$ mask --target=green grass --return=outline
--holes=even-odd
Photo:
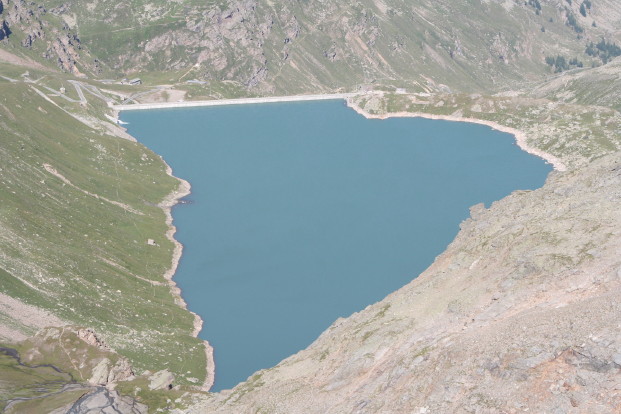
[[[41,307],[74,324],[92,327],[121,354],[129,357],[139,371],[145,369],[154,371],[167,368],[176,374],[182,384],[186,377],[205,378],[205,358],[202,342],[190,336],[194,316],[178,306],[161,276],[170,267],[173,244],[165,238],[164,212],[156,205],[177,186],[177,181],[165,174],[165,166],[159,157],[140,144],[99,133],[42,99],[25,84],[13,84],[0,82],[0,182],[0,229],[0,250],[3,256],[0,284],[4,292],[26,303]],[[44,169],[42,164],[49,164],[74,185],[68,185]],[[135,214],[85,192],[126,204],[140,213]],[[147,246],[147,238],[155,239],[159,246]]]
[[[168,412],[174,409],[183,409],[187,407],[188,402],[186,398],[189,394],[197,392],[183,388],[170,390],[149,390],[149,380],[145,378],[139,378],[129,382],[120,382],[116,389],[120,394],[131,396],[141,403],[146,404],[151,412],[158,410],[164,410],[164,412]]]

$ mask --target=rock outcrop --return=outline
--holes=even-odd
[[[149,383],[149,389],[153,390],[162,389],[172,389],[174,380],[174,375],[167,370],[162,370],[155,373],[148,377]]]
[[[64,355],[57,363],[68,370],[73,370],[75,376],[90,385],[95,386],[105,386],[113,389],[119,381],[130,381],[135,378],[134,370],[128,359],[119,355],[104,342],[91,328],[78,328],[71,326],[66,326],[61,328],[48,328],[40,330],[36,335],[23,342],[24,353],[22,357],[23,361],[29,364],[43,363],[46,359],[46,355]]]
[[[105,341],[99,337],[93,329],[87,328],[82,328],[78,329],[76,333],[79,338],[89,345],[94,346],[100,349],[108,351],[112,349],[105,343]]]
[[[108,358],[104,358],[98,361],[100,362],[93,368],[91,376],[86,383],[93,385],[112,386],[120,381],[126,381],[134,379],[134,374],[132,366],[126,358],[120,358],[114,365]]]
[[[50,414],[89,414],[112,413],[135,414],[147,414],[149,411],[147,406],[134,400],[133,398],[125,396],[121,396],[115,391],[113,391],[100,387],[86,394],[76,401],[67,406],[51,412]]]
[[[3,19],[0,24],[0,40],[9,39],[13,31],[17,30],[22,32],[20,47],[31,49],[41,42],[41,47],[44,51],[41,55],[48,60],[55,59],[58,66],[61,70],[76,75],[82,75],[77,65],[81,59],[79,52],[81,45],[77,34],[71,31],[68,26],[60,23],[60,19],[52,25],[46,18],[48,14],[47,8],[34,2],[27,2],[23,0],[0,0],[0,15]]]

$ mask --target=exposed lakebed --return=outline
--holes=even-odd
[[[216,376],[214,390],[231,388],[257,370],[270,367],[308,345],[338,317],[350,315],[403,286],[428,267],[457,234],[460,222],[469,216],[469,207],[480,202],[488,205],[518,189],[534,189],[542,186],[551,167],[542,160],[518,149],[512,136],[481,125],[414,118],[368,120],[346,107],[343,101],[327,101],[124,112],[122,118],[131,134],[169,162],[176,175],[192,183],[191,204],[177,205],[173,210],[178,239],[185,247],[175,278],[190,309],[200,315],[205,322],[201,337],[210,341],[215,350]]]

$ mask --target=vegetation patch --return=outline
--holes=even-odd
[[[587,46],[585,52],[587,55],[599,58],[604,65],[614,58],[621,55],[621,48],[616,43],[610,42],[604,39],[602,39],[597,43],[590,42]]]
[[[575,68],[581,68],[584,66],[583,63],[576,58],[567,59],[561,55],[555,57],[549,56],[545,58],[546,64],[550,66],[554,69],[554,73],[558,73]]]

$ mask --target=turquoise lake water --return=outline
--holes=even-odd
[[[346,107],[343,100],[125,112],[121,114],[131,134],[166,160],[177,175],[192,184],[191,204],[181,204],[172,209],[178,237],[185,249],[175,279],[191,309],[206,321],[200,335],[215,347],[216,377],[214,391],[231,388],[258,370],[276,365],[281,360],[306,347],[337,318],[358,311],[411,281],[434,261],[458,233],[459,223],[469,216],[469,207],[483,201],[487,206],[517,189],[534,189],[542,186],[552,166],[518,149],[512,136],[481,125],[420,119],[367,120]]]

